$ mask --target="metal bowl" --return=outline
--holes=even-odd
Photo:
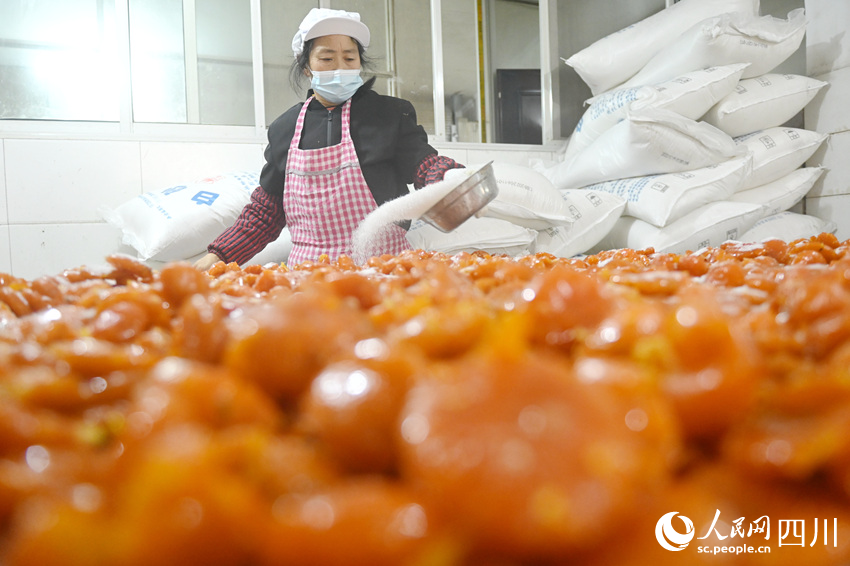
[[[464,222],[484,209],[484,207],[498,195],[498,187],[493,170],[491,161],[468,175],[461,183],[442,198],[420,217],[425,221],[443,232],[450,232],[458,227]]]

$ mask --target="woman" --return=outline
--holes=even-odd
[[[415,110],[408,101],[378,94],[372,90],[374,77],[364,84],[360,74],[370,37],[369,28],[361,22],[358,13],[315,8],[305,17],[293,39],[294,64],[292,70],[293,85],[297,88],[300,77],[310,77],[311,85],[307,100],[292,107],[270,125],[264,165],[258,187],[235,223],[208,246],[208,253],[194,264],[203,271],[219,261],[244,263],[278,237],[284,226],[288,226],[294,244],[287,263],[293,265],[327,254],[331,259],[351,253],[351,236],[361,220],[381,204],[408,193],[407,185],[412,183],[416,188],[441,180],[447,170],[463,166],[442,155],[428,144],[426,131],[416,122]],[[403,227],[392,226],[379,246],[380,252],[394,254],[409,248]]]

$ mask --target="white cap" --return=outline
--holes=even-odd
[[[313,8],[302,21],[292,41],[292,47],[295,57],[299,56],[303,50],[304,42],[314,38],[329,35],[344,35],[349,36],[358,41],[364,49],[368,47],[370,40],[370,32],[368,27],[360,21],[360,13],[322,8]]]

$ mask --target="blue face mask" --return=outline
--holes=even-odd
[[[360,69],[338,69],[331,71],[312,71],[311,86],[314,92],[326,100],[334,104],[339,104],[345,101],[351,97],[363,83],[363,79],[360,75]]]

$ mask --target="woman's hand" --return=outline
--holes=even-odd
[[[222,260],[214,253],[208,253],[200,258],[193,264],[195,268],[201,271],[206,271],[216,263]]]

